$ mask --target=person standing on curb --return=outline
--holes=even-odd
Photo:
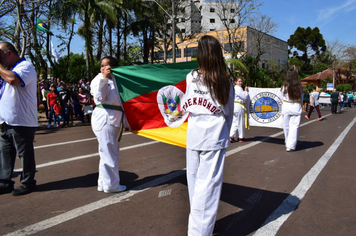
[[[11,192],[13,196],[24,195],[33,192],[36,188],[35,171],[36,173],[35,156],[33,143],[35,133],[38,126],[37,103],[37,98],[36,94],[37,88],[37,74],[33,65],[25,60],[24,58],[20,58],[18,52],[12,44],[7,42],[2,42],[0,45],[0,136],[0,194],[9,193]],[[22,164],[21,185],[18,189],[14,189],[14,183],[11,179],[17,155],[20,159]]]

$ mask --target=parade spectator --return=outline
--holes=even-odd
[[[351,107],[355,107],[354,100],[354,96],[352,92],[350,90],[348,94],[347,93],[348,97],[348,105],[351,109]]]
[[[310,96],[310,109],[307,116],[306,114],[305,117],[306,119],[310,119],[310,116],[312,112],[314,109],[315,108],[318,114],[318,121],[321,121],[322,119],[319,107],[319,92],[316,91],[316,86],[313,86],[313,91]]]
[[[101,67],[100,72],[92,81],[92,88],[91,92],[94,100],[97,105],[92,114],[92,129],[96,136],[99,144],[99,150],[100,160],[99,164],[98,191],[103,191],[106,193],[120,192],[125,190],[126,186],[120,184],[119,165],[120,136],[124,127],[128,130],[130,130],[126,117],[124,113],[119,93],[115,79],[111,72],[111,68],[118,66],[117,60],[112,57],[104,57],[101,61]]]
[[[63,122],[64,120],[63,125],[64,127],[69,125],[69,118],[70,110],[69,112],[70,106],[70,93],[67,88],[65,83],[63,82],[61,82],[61,91],[59,91],[59,97],[62,111]]]
[[[338,113],[341,113],[341,111],[344,106],[344,96],[342,90],[339,94],[339,109]]]
[[[304,91],[303,100],[303,104],[302,108],[303,112],[307,112],[308,110],[308,104],[310,99],[310,95],[308,90],[306,88]]]
[[[246,104],[245,104],[248,98],[248,89],[247,85],[243,91],[242,87],[243,83],[243,78],[239,76],[234,80],[235,84],[234,89],[235,93],[234,106],[234,115],[232,125],[230,132],[230,142],[243,142],[245,139],[245,128],[249,128],[248,121],[248,116],[247,111]],[[236,141],[235,139],[236,135],[236,131],[238,131],[238,137]]]
[[[79,92],[80,84],[76,84],[73,88],[72,98],[74,107],[73,106],[74,110],[74,114],[76,119],[80,117],[80,113],[81,107],[79,103],[78,96]]]
[[[344,91],[343,94],[343,99],[344,103],[343,107],[346,107],[344,108],[348,107],[348,95],[346,91]]]
[[[47,95],[47,102],[48,110],[50,111],[49,116],[48,124],[47,128],[51,128],[52,119],[54,118],[54,123],[53,123],[55,128],[57,127],[56,116],[54,116],[53,106],[56,104],[56,100],[58,96],[58,92],[55,85],[53,83],[50,88],[50,92]]]
[[[83,89],[81,87],[79,88],[78,101],[80,106],[80,110],[79,115],[81,120],[83,124],[85,123],[84,120],[84,106],[89,104],[90,100],[90,99]],[[90,115],[88,114],[86,115],[87,119],[87,122],[90,123]]]
[[[49,118],[48,110],[47,99],[47,95],[50,91],[49,89],[49,85],[48,83],[44,83],[43,86],[42,91],[41,89],[42,105],[43,105],[47,121]]]
[[[14,196],[24,195],[33,192],[36,188],[36,180],[34,179],[36,170],[34,146],[33,145],[35,133],[38,125],[37,108],[37,75],[34,66],[23,58],[21,58],[12,43],[2,42],[0,45],[0,194],[10,193]],[[22,166],[21,181],[21,186],[14,190],[14,183],[11,179],[14,170],[15,162],[17,156],[20,158]]]
[[[339,102],[339,94],[336,89],[334,89],[330,96],[331,108],[331,113],[333,114],[337,114],[337,106]]]
[[[89,92],[90,90],[90,86],[88,81],[87,83],[87,81],[84,77],[81,81],[81,88],[85,90],[85,92]]]
[[[282,86],[281,90],[283,97],[282,113],[283,123],[283,127],[285,139],[286,152],[294,151],[296,148],[301,116],[302,111],[303,91],[302,86],[299,80],[298,76],[298,72],[293,67],[288,70],[286,80]]]
[[[53,110],[55,118],[55,123],[57,119],[57,127],[59,128],[61,127],[60,122],[62,119],[62,114],[61,103],[59,97],[58,99],[57,97],[56,102],[53,107]]]
[[[200,68],[189,73],[186,78],[186,100],[200,99],[205,99],[220,112],[215,113],[201,105],[191,105],[186,109],[190,114],[188,119],[186,156],[187,164],[187,175],[188,189],[190,204],[190,210],[188,228],[188,235],[212,235],[217,214],[223,179],[224,165],[226,154],[226,149],[230,144],[229,135],[233,119],[234,105],[234,92],[223,56],[220,43],[216,38],[206,35],[201,38],[198,42],[197,59]]]

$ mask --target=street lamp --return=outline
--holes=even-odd
[[[176,42],[175,25],[175,0],[172,0],[172,15],[171,15],[155,0],[141,0],[144,2],[152,1],[156,3],[171,19],[172,23],[172,54],[173,52],[172,57],[173,63],[177,62],[176,61],[176,53],[175,48]]]

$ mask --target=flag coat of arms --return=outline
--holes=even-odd
[[[196,60],[189,62],[168,64],[156,64],[137,66],[118,67],[111,70],[115,77],[123,104],[125,114],[131,127],[131,132],[135,133],[141,136],[186,148],[186,141],[187,119],[189,114],[181,111],[181,101],[184,95],[186,87],[186,75],[199,66]]]

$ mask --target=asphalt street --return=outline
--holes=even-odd
[[[121,141],[120,164],[121,183],[127,185],[128,191],[115,194],[108,194],[97,191],[98,164],[99,160],[97,142],[89,125],[64,128],[50,129],[40,127],[36,133],[35,146],[37,170],[36,177],[38,186],[37,191],[27,195],[14,197],[10,194],[0,195],[0,235],[104,235],[137,236],[145,235],[160,236],[183,236],[187,234],[189,207],[187,187],[185,175],[185,149],[147,139],[130,133],[125,133]],[[313,236],[317,235],[328,236],[356,235],[356,193],[355,176],[356,159],[354,155],[356,143],[356,108],[347,108],[340,114],[330,115],[330,107],[320,109],[324,120],[317,122],[317,113],[313,112],[310,120],[305,119],[303,112],[297,148],[295,152],[285,152],[283,130],[274,128],[252,127],[246,131],[247,142],[233,143],[227,150],[223,187],[217,220],[217,226],[214,235],[238,236],[243,235]],[[20,184],[21,163],[17,158],[13,179],[17,188]]]

